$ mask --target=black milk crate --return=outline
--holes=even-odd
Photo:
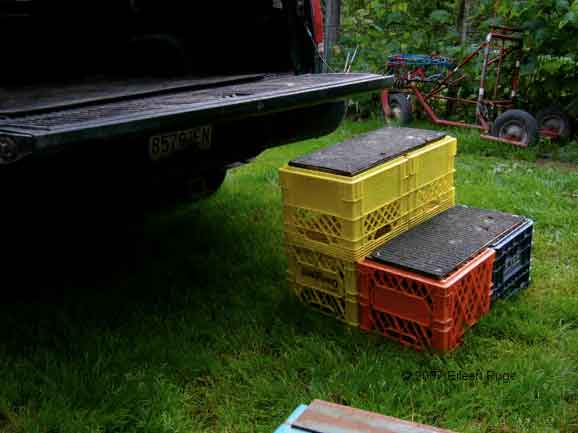
[[[530,280],[532,239],[533,231],[533,221],[526,218],[524,222],[499,239],[490,247],[496,251],[496,256],[493,271],[493,278],[492,301],[499,299],[505,299],[517,293],[521,290],[529,286]]]

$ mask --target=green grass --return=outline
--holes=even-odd
[[[5,293],[18,292],[0,304],[0,433],[218,432],[272,432],[297,405],[318,398],[463,432],[576,432],[578,428],[578,172],[570,166],[536,164],[537,152],[516,150],[504,145],[480,141],[475,134],[456,130],[460,145],[457,163],[457,190],[459,203],[528,215],[536,222],[532,287],[511,301],[501,302],[468,334],[464,346],[444,358],[416,353],[371,335],[364,334],[301,307],[287,291],[282,243],[281,195],[277,182],[277,168],[296,156],[379,126],[378,122],[348,123],[332,135],[267,151],[252,164],[232,170],[221,190],[209,200],[159,215],[150,215],[145,225],[104,238],[105,252],[84,244],[41,271],[34,271],[35,290],[25,289],[26,274],[19,285],[5,286]],[[472,382],[445,380],[403,380],[402,373],[434,370],[471,372],[492,370],[516,375],[510,382]],[[571,162],[576,149],[568,148],[557,152]]]

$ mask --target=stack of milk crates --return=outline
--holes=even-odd
[[[377,333],[419,350],[449,351],[461,343],[464,331],[489,311],[491,295],[504,298],[528,282],[532,224],[530,220],[505,214],[455,206],[454,163],[457,147],[456,139],[441,132],[402,128],[383,128],[295,159],[280,169],[289,285],[301,302],[352,326]],[[500,221],[499,228],[491,230],[491,236],[469,236],[486,227],[472,228],[470,223],[491,223],[494,219]],[[462,232],[450,229],[456,221],[461,221]]]

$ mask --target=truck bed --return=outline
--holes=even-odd
[[[120,86],[106,92],[87,91],[64,102],[48,92],[43,98],[33,98],[31,94],[23,98],[28,103],[3,102],[0,106],[0,136],[13,137],[30,153],[60,146],[93,140],[103,140],[156,132],[160,129],[169,131],[192,126],[262,115],[274,112],[285,111],[338,100],[360,93],[380,89],[386,86],[387,78],[379,75],[360,73],[338,74],[317,74],[270,76],[265,75],[228,77],[239,82],[227,82],[177,81],[155,91],[149,86],[128,88]]]

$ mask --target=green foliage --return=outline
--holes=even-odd
[[[460,0],[443,0],[431,2],[417,2],[386,0],[357,1],[353,0],[343,0],[342,37],[334,61],[334,69],[341,69],[347,53],[359,46],[360,51],[352,70],[382,72],[387,55],[399,53],[428,54],[436,53],[459,60],[473,49],[493,23],[521,27],[524,31],[525,55],[521,73],[521,93],[524,99],[523,103],[534,112],[553,103],[563,106],[574,115],[578,114],[578,26],[578,0],[488,0],[470,1],[472,7],[467,18],[473,32],[465,46],[461,46],[458,29]],[[473,64],[469,76],[476,78],[477,64]]]
[[[547,0],[543,1],[501,0],[497,9],[498,23],[515,25],[524,29],[525,59],[522,71],[522,91],[531,106],[537,109],[553,103],[564,106],[575,115],[578,114],[578,46],[576,42],[578,38],[578,0]],[[495,0],[483,0],[481,5],[479,15],[489,15],[495,7]],[[487,28],[491,20],[486,20],[483,24]]]
[[[345,1],[343,5],[342,34],[341,46],[351,48],[359,46],[361,50],[355,64],[356,70],[382,71],[386,55],[402,52],[423,52],[427,53],[438,52],[446,52],[449,47],[457,45],[458,37],[454,23],[454,2],[449,0],[434,2],[402,2],[390,0],[373,0],[366,2]],[[336,59],[336,64],[342,64],[344,53],[340,50]]]
[[[445,0],[434,2],[417,2],[386,0],[374,0],[366,1],[344,0],[342,4],[342,24],[341,39],[332,62],[334,70],[342,70],[348,54],[352,54],[357,46],[358,52],[351,70],[384,73],[386,56],[398,53],[436,53],[453,56],[461,54],[462,50],[458,46],[459,36],[455,28],[454,0]],[[356,99],[356,110],[349,111],[364,117],[369,113],[379,113],[379,100],[374,96],[363,96]]]

